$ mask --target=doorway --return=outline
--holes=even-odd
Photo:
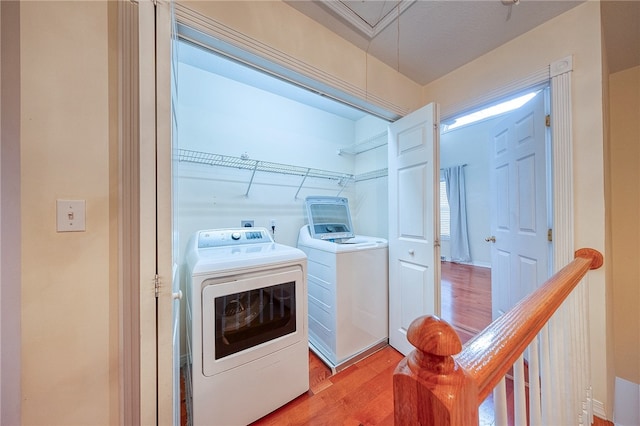
[[[518,300],[532,291],[550,276],[551,243],[547,243],[546,237],[552,221],[550,173],[550,133],[545,119],[548,109],[549,90],[546,84],[507,97],[470,113],[460,114],[444,120],[441,127],[441,226],[443,285],[442,294],[443,318],[465,333],[477,333],[493,319],[505,312]],[[502,226],[496,231],[496,217],[507,217],[514,221],[528,217],[528,211],[519,212],[524,205],[524,196],[517,197],[519,188],[523,191],[528,190],[542,200],[537,217],[529,218],[528,228],[536,228],[543,233],[542,247],[538,246],[535,253],[527,253],[526,258],[516,253],[512,258],[525,259],[529,267],[537,265],[544,271],[535,274],[520,272],[523,263],[496,269],[508,253],[504,250],[506,238],[503,231],[511,226]],[[520,123],[518,129],[511,132],[521,138],[517,145],[526,145],[525,134],[535,127],[527,120],[534,115],[529,111],[534,103],[539,106],[540,111],[535,111],[538,153],[518,151],[521,161],[511,164],[511,174],[505,173],[498,180],[492,166],[498,140],[494,137],[507,124],[514,120]],[[511,193],[505,185],[502,194],[511,194],[511,198],[520,200],[520,205],[503,208],[507,215],[497,215],[496,182],[511,181]],[[460,167],[463,195],[450,188],[450,194],[458,205],[449,209],[446,186],[456,185],[456,181],[447,183],[444,175],[453,171]],[[528,186],[522,183],[525,173],[535,163],[542,178]],[[522,276],[534,277],[527,290],[517,291],[513,290],[513,282],[527,281]],[[461,222],[460,215],[466,228],[457,231],[465,233],[464,237],[453,235],[456,221]],[[468,297],[478,301],[485,301],[490,306],[465,306]],[[515,231],[518,236],[532,234],[531,229]],[[460,316],[460,311],[470,310],[479,315]],[[469,244],[463,249],[451,246]],[[494,236],[499,232],[498,245]],[[489,275],[489,287],[484,285]],[[487,298],[486,291],[494,294]],[[513,224],[513,230],[520,225]]]
[[[307,196],[316,195],[341,196],[349,199],[356,232],[361,235],[386,237],[386,212],[377,207],[384,201],[386,206],[386,177],[368,174],[386,166],[386,143],[386,120],[315,94],[234,61],[205,47],[180,39],[177,51],[177,89],[174,104],[177,118],[173,141],[175,156],[173,173],[174,249],[177,254],[178,278],[184,294],[180,337],[178,341],[181,363],[189,375],[189,325],[186,299],[191,292],[186,287],[190,272],[186,266],[187,240],[199,230],[251,226],[265,229],[277,243],[295,247],[300,229],[305,225],[304,201]]]

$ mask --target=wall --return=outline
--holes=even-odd
[[[379,177],[358,181],[355,185],[355,193],[350,202],[353,211],[352,216],[355,232],[361,235],[374,236],[388,239],[388,180],[385,172]],[[357,153],[354,157],[354,168],[356,176],[386,169],[388,153],[387,140],[388,123],[373,116],[368,116],[356,121],[356,128],[355,145],[372,144],[368,146],[382,145]]]
[[[605,250],[603,127],[603,97],[600,14],[598,1],[585,3],[513,40],[424,87],[423,103],[437,101],[445,109],[481,95],[525,76],[547,65],[568,55],[573,55],[572,90],[573,102],[572,106],[574,151],[574,233],[575,247],[592,247],[606,255]],[[607,347],[612,346],[612,336],[607,334],[605,274],[609,264],[600,269],[590,273],[590,307],[592,378],[597,414],[611,418],[613,399],[613,383],[612,360],[607,354]]]
[[[633,389],[635,383],[636,397],[640,388],[640,311],[637,307],[640,303],[640,265],[638,261],[640,255],[640,152],[640,66],[609,75],[610,141],[609,152],[611,199],[610,212],[611,234],[611,252],[609,258],[612,270],[613,314],[615,375],[627,383],[625,387]],[[632,409],[633,405],[620,406],[616,404],[616,421],[622,424],[638,424],[621,420],[622,411]],[[640,400],[636,400],[635,422],[640,421]],[[629,394],[628,390],[616,387],[616,400],[621,393]]]
[[[238,82],[186,64],[179,64],[179,107],[178,148],[236,157],[247,155],[250,159],[348,174],[355,174],[355,156],[338,154],[339,149],[354,145],[357,122]],[[352,181],[346,187],[333,180],[307,178],[301,188],[302,176],[257,172],[250,186],[252,171],[185,163],[180,163],[178,170],[179,219],[181,223],[180,238],[183,248],[189,235],[198,229],[240,226],[241,219],[254,220],[255,225],[270,228],[271,218],[276,220],[276,235],[278,242],[295,246],[299,229],[305,223],[304,198],[310,195],[342,195],[352,198],[356,190]],[[351,201],[354,219],[359,209],[357,203]],[[369,117],[371,123],[384,123],[381,119]]]
[[[0,132],[0,196],[1,200],[0,219],[0,384],[0,424],[7,425],[20,424],[20,410],[21,388],[20,378],[21,364],[21,318],[20,305],[21,301],[20,274],[21,251],[20,214],[20,40],[16,35],[20,33],[20,10],[18,2],[0,2],[0,9]]]
[[[467,221],[472,263],[479,266],[491,267],[491,253],[489,244],[483,240],[491,233],[488,198],[490,193],[490,131],[501,119],[496,117],[446,132],[440,135],[440,167],[444,168],[459,165],[466,164],[465,171],[466,196],[467,208]],[[449,259],[450,246],[448,240],[442,240],[442,255]]]
[[[118,392],[118,282],[112,257],[118,250],[117,221],[109,219],[118,193],[111,183],[119,163],[110,161],[117,143],[117,133],[112,132],[110,101],[117,84],[112,70],[109,32],[117,34],[107,2],[20,2],[21,110],[22,310],[22,424],[35,425],[102,425],[119,423]],[[56,199],[86,199],[86,232],[56,233]]]
[[[256,88],[181,61],[178,67],[178,123],[177,146],[182,149],[238,158],[246,154],[250,159],[301,167],[306,167],[348,174],[363,173],[373,167],[386,167],[386,154],[383,165],[363,155],[338,155],[339,150],[386,129],[386,122],[373,116],[354,121],[261,89]],[[255,172],[226,167],[180,162],[176,169],[177,227],[175,235],[183,258],[190,235],[201,229],[239,227],[242,220],[253,220],[255,226],[271,228],[271,221],[276,220],[275,241],[296,247],[299,229],[306,223],[304,201],[310,195],[340,195],[349,198],[355,231],[360,230],[360,222],[385,225],[381,232],[386,235],[387,206],[386,191],[383,209],[369,207],[371,199],[381,201],[379,191],[349,182],[345,187],[334,180],[307,178],[300,189],[304,177],[275,173]],[[182,44],[179,55],[212,55]],[[182,320],[182,354],[186,353],[184,325]],[[386,178],[366,182],[375,185],[386,184]],[[183,265],[181,277],[183,286],[188,272]]]

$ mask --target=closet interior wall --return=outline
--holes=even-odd
[[[197,230],[219,228],[240,227],[242,221],[253,221],[254,226],[270,229],[275,221],[275,242],[296,247],[299,229],[305,224],[304,198],[311,195],[345,196],[349,199],[355,231],[360,234],[387,237],[386,136],[387,121],[363,113],[359,119],[347,118],[235,80],[191,64],[178,62],[177,131],[174,141],[176,185],[175,190],[177,226],[173,233],[184,266],[184,252],[188,240]],[[234,160],[230,162],[184,161],[183,154],[191,152]],[[358,153],[362,141],[377,139],[373,148],[365,147],[365,151]],[[277,167],[252,169],[246,165],[266,163]],[[309,169],[317,172],[304,176],[296,172]],[[357,181],[356,175],[365,175],[365,180]]]

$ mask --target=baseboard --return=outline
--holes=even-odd
[[[607,415],[605,410],[605,406],[603,402],[593,399],[592,402],[593,413],[595,416],[601,418],[599,419],[607,420]]]
[[[463,264],[468,265],[486,268],[491,268],[491,263],[484,262],[478,261],[473,261],[469,262],[456,262],[455,263]],[[451,259],[444,256],[441,256],[441,261],[452,262],[454,262]]]

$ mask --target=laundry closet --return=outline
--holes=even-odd
[[[339,197],[349,203],[353,233],[386,239],[388,230],[387,151],[387,121],[290,84],[191,44],[180,42],[178,46],[176,71],[177,91],[174,102],[177,117],[174,138],[174,244],[180,264],[181,286],[189,296],[193,281],[206,284],[207,278],[192,279],[195,263],[203,262],[201,254],[213,247],[223,256],[231,257],[240,254],[249,258],[268,247],[284,250],[284,246],[297,247],[300,230],[306,223],[305,199],[312,196]],[[207,338],[200,327],[191,328],[193,312],[203,315],[196,321],[204,321],[204,291],[201,297],[186,296],[195,307],[183,301],[181,328],[181,356],[183,365],[202,354],[190,354],[194,339],[204,339],[196,348],[204,347]],[[272,297],[276,288],[281,301],[289,297],[287,292],[298,287],[298,276],[288,270],[303,270],[306,279],[306,265],[294,256],[282,268],[287,268],[291,283],[274,283],[273,289],[247,291],[242,300],[238,297],[233,301],[234,310],[244,304],[252,307],[251,297]],[[217,389],[207,374],[200,379],[208,391],[214,393],[232,381],[221,381]],[[211,278],[211,282],[255,280],[257,271],[239,278]],[[275,266],[269,274],[275,276],[280,273]],[[204,364],[195,361],[194,366],[204,369]],[[224,362],[235,357],[233,353]]]
[[[197,230],[209,227],[238,227],[251,220],[254,226],[271,229],[275,220],[275,241],[295,247],[299,229],[304,223],[304,198],[310,195],[339,195],[349,199],[355,231],[360,234],[387,237],[387,121],[362,112],[284,82],[187,43],[180,43],[178,52],[177,135],[174,139],[174,150],[179,161],[174,164],[176,228],[181,254],[189,236]]]

